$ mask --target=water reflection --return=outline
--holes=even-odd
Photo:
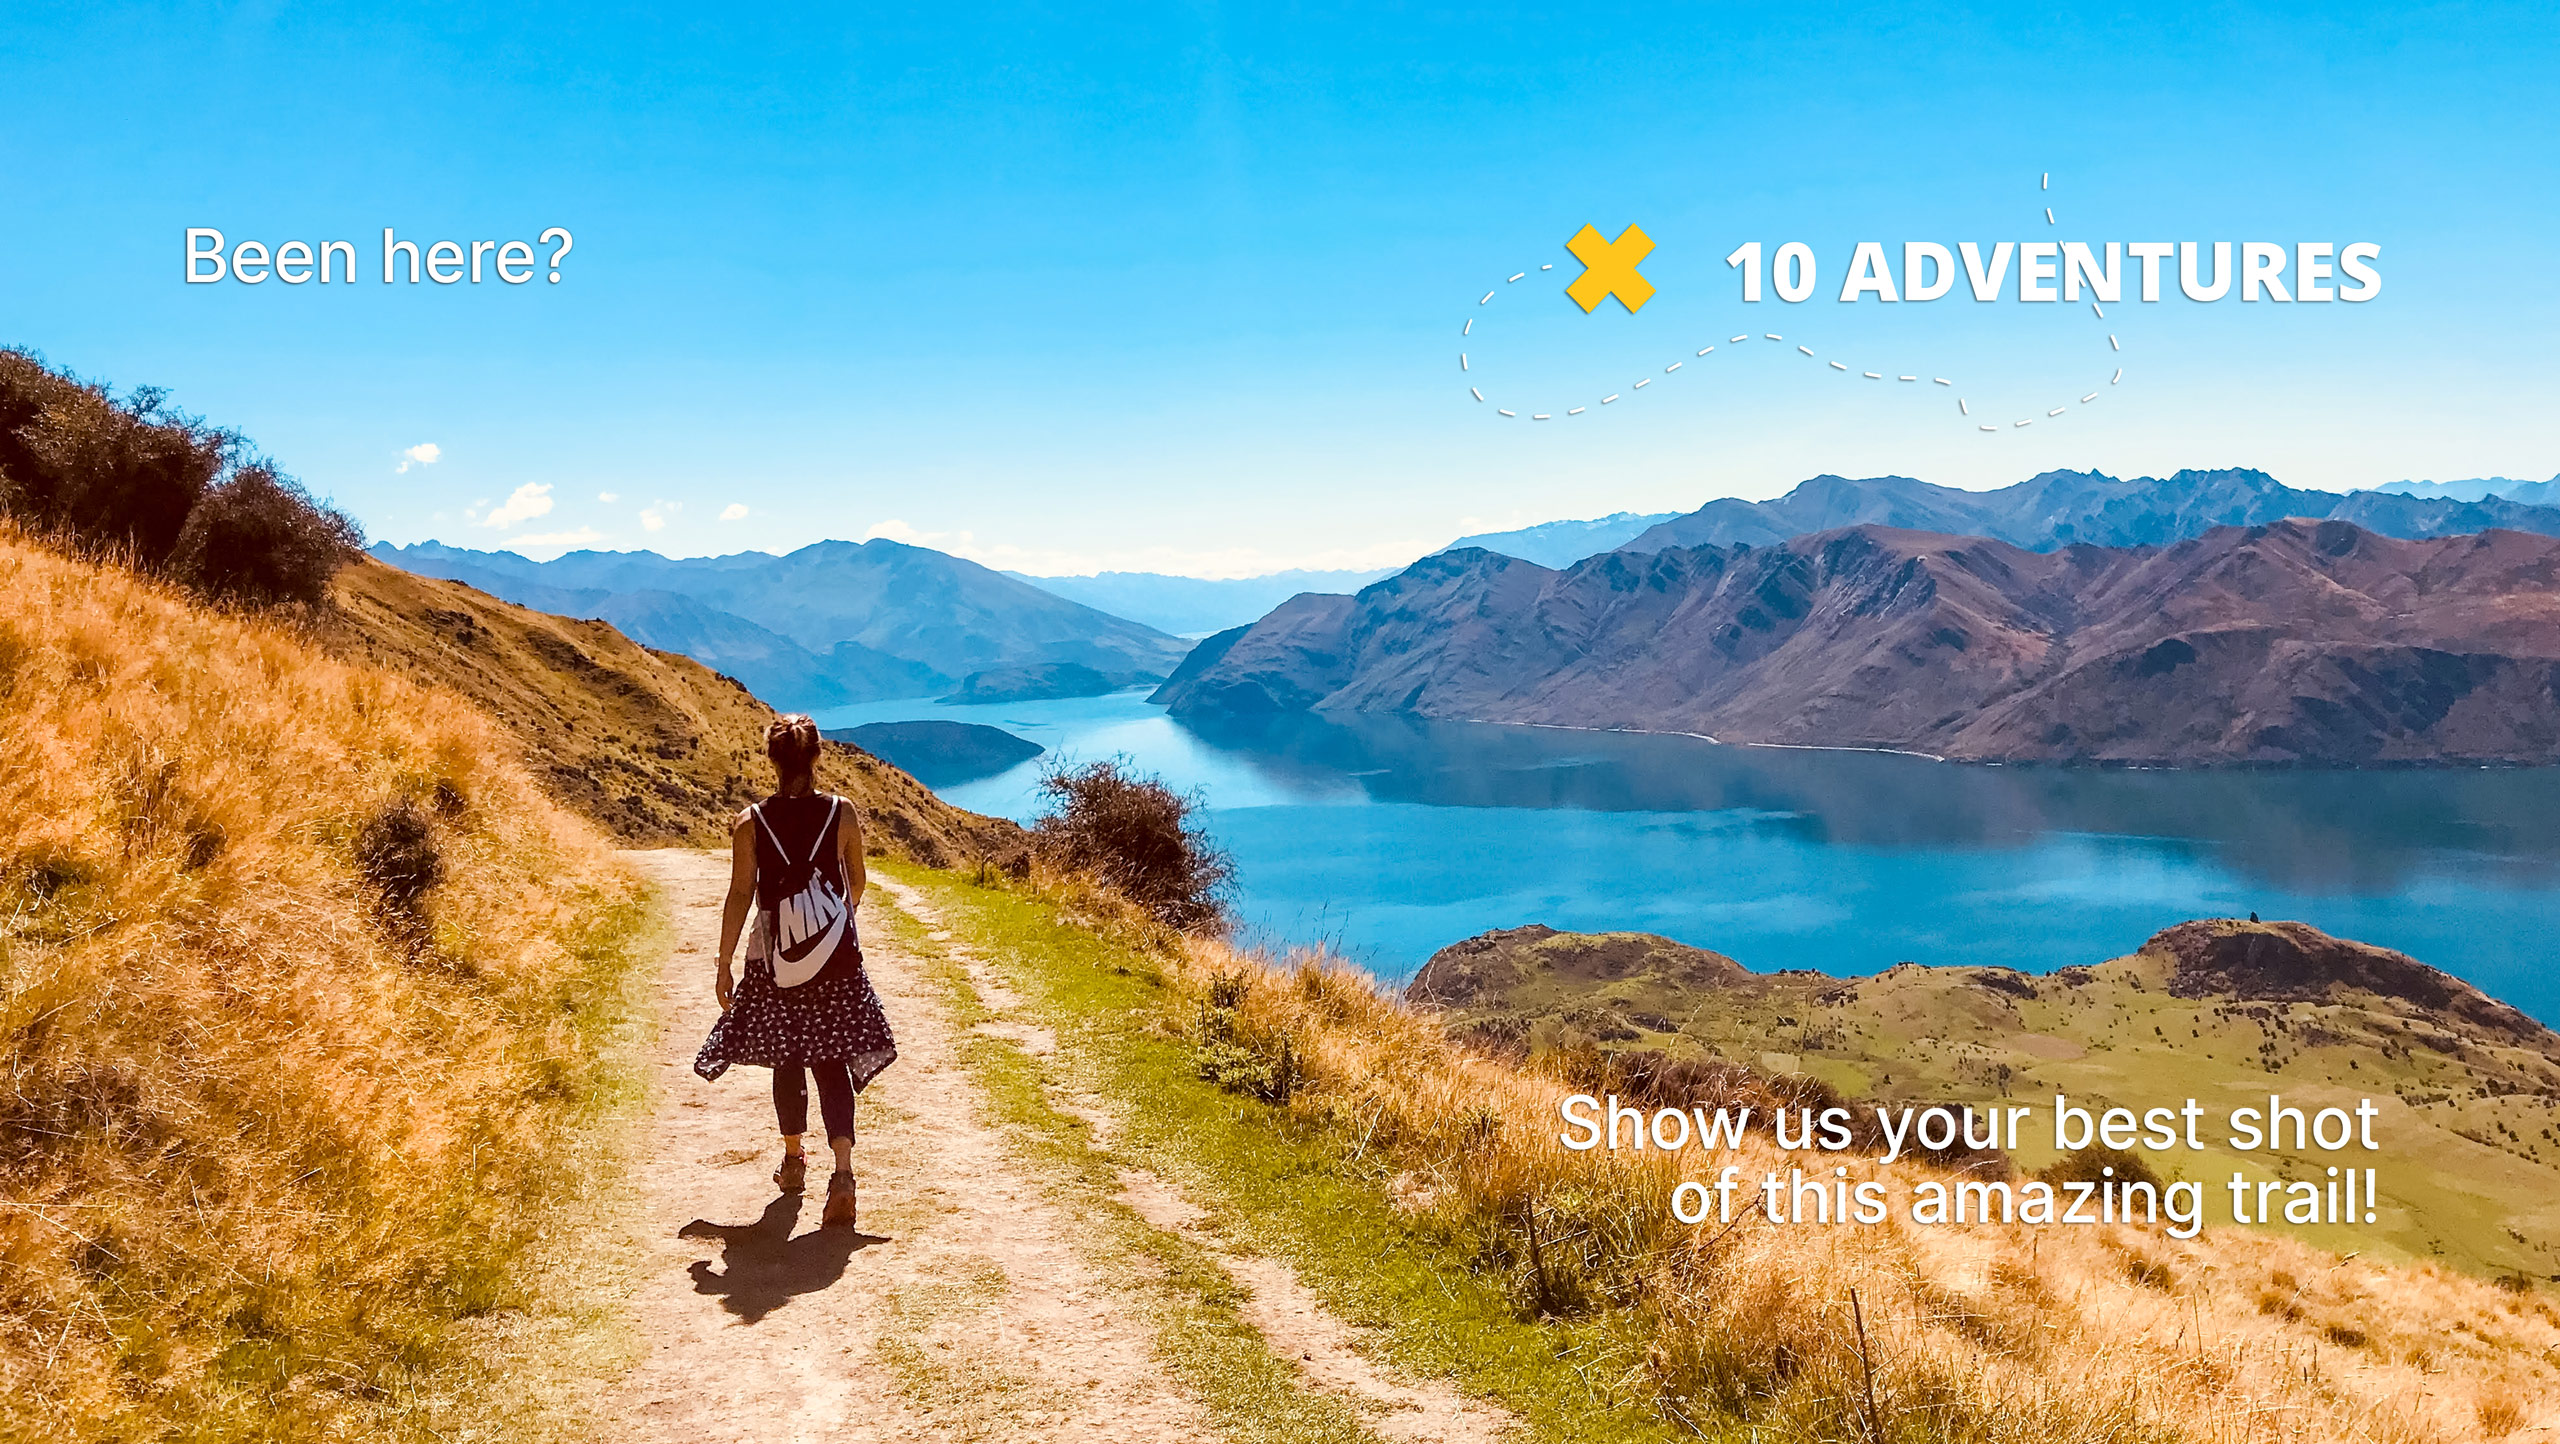
[[[1210,828],[1240,863],[1242,918],[1268,940],[1334,942],[1389,979],[1405,976],[1441,945],[1486,929],[1538,922],[1571,929],[1645,929],[1727,952],[1753,967],[1868,972],[1900,962],[1997,962],[2034,970],[2107,959],[2181,919],[2259,911],[2413,953],[2545,1018],[2560,1017],[2551,939],[2560,936],[2560,770],[2128,772],[1958,765],[1883,754],[1726,747],[1691,738],[1447,723],[1395,716],[1312,716],[1180,723],[1127,692],[1113,697],[965,708],[890,702],[825,715],[826,727],[927,716],[1000,725],[1072,761],[1117,754],[1206,799]],[[938,791],[961,806],[1027,820],[1037,808],[1035,763]]]
[[[1722,746],[1687,737],[1496,726],[1393,716],[1298,715],[1176,724],[1283,785],[1315,791],[1349,782],[1374,800],[1440,806],[1718,813],[1810,843],[1885,848],[2021,849],[2057,833],[2143,838],[2172,851],[2209,850],[2248,877],[2293,891],[2388,892],[2454,855],[2517,886],[2560,887],[2560,769],[2393,771],[2137,771],[1947,764],[1883,753]]]

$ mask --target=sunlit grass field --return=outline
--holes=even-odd
[[[206,611],[131,573],[77,562],[0,533],[0,1020],[0,1436],[30,1439],[429,1439],[495,1429],[490,1401],[505,1392],[473,1341],[533,1300],[525,1280],[550,1204],[583,1184],[590,1124],[636,1096],[623,1038],[635,1014],[625,983],[655,924],[645,891],[590,828],[546,800],[515,760],[515,743],[461,701],[322,654],[285,625]]]

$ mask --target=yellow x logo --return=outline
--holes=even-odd
[[[1567,288],[1567,295],[1588,314],[1605,298],[1614,294],[1629,312],[1637,311],[1654,293],[1655,287],[1639,274],[1636,267],[1649,255],[1655,244],[1638,226],[1629,225],[1615,242],[1608,241],[1593,226],[1587,225],[1567,243],[1566,249],[1586,266],[1584,273]]]

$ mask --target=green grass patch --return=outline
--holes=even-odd
[[[1545,1441],[1621,1441],[1696,1437],[1691,1430],[1660,1417],[1630,1375],[1642,1359],[1642,1322],[1623,1310],[1561,1320],[1524,1318],[1505,1281],[1469,1266],[1474,1246],[1403,1215],[1387,1194],[1393,1168],[1339,1129],[1221,1089],[1199,1077],[1195,1047],[1166,1031],[1168,983],[1150,955],[1060,920],[1048,904],[953,875],[894,865],[883,870],[926,893],[958,936],[1058,1036],[1058,1056],[1046,1063],[992,1038],[972,1039],[966,1051],[1005,1121],[1016,1125],[1056,1179],[1109,1221],[1115,1247],[1150,1257],[1192,1302],[1171,1310],[1160,1326],[1175,1364],[1236,1438],[1347,1438],[1311,1416],[1303,1386],[1234,1312],[1241,1295],[1211,1254],[1180,1236],[1149,1227],[1116,1203],[1120,1159],[1162,1174],[1211,1215],[1211,1226],[1249,1250],[1284,1260],[1339,1317],[1368,1330],[1389,1364],[1503,1405]],[[1108,1153],[1094,1146],[1085,1124],[1050,1105],[1052,1084],[1102,1097],[1125,1129]],[[988,1016],[957,964],[942,956],[964,1024]],[[900,928],[922,956],[941,952],[916,929]],[[1272,1420],[1271,1431],[1237,1426]]]
[[[600,1394],[643,1353],[627,1307],[646,1248],[638,1198],[630,1182],[644,1137],[657,1023],[654,983],[674,933],[662,890],[650,884],[601,900],[566,941],[578,965],[509,1020],[534,1049],[543,1035],[541,1012],[553,1013],[578,1040],[575,1050],[538,1059],[535,1098],[552,1117],[552,1144],[523,1201],[525,1215],[509,1239],[456,1239],[457,1250],[467,1248],[468,1287],[452,1291],[446,1336],[422,1343],[423,1370],[408,1406],[424,1434],[441,1438],[550,1444],[591,1438]]]

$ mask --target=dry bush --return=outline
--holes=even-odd
[[[1769,1171],[1884,1179],[1897,1199],[1922,1180],[1981,1176],[1938,1162],[1781,1153],[1756,1129],[1737,1153],[1568,1151],[1559,1144],[1558,1098],[1595,1081],[1667,1103],[1688,1087],[1705,1103],[1793,1101],[1798,1084],[1729,1066],[1603,1070],[1569,1051],[1525,1058],[1470,1052],[1362,973],[1322,956],[1251,958],[1215,939],[1162,940],[1169,991],[1163,1026],[1266,1062],[1286,1048],[1299,1074],[1285,1106],[1394,1178],[1391,1193],[1503,1283],[1525,1316],[1607,1313],[1635,1322],[1644,1342],[1629,1354],[1585,1358],[1587,1373],[1647,1392],[1665,1416],[1693,1421],[1708,1435],[1776,1441],[1951,1440],[2004,1444],[2129,1444],[2166,1439],[2449,1444],[2560,1424],[2560,1320],[2548,1308],[2440,1269],[2340,1258],[2267,1233],[2221,1228],[2182,1242],[2151,1226],[1774,1226],[1751,1211],[1756,1180]],[[1743,1168],[1735,1223],[1680,1224],[1671,1209],[1682,1180],[1712,1181],[1726,1162]]]
[[[1231,860],[1208,840],[1197,821],[1198,799],[1176,792],[1157,779],[1131,774],[1124,759],[1106,759],[1080,767],[1054,766],[1042,776],[1039,787],[1051,807],[1032,827],[1034,846],[1051,869],[1084,875],[1139,907],[1163,926],[1184,931],[1215,932],[1226,922],[1225,897],[1234,874]]]
[[[2137,1182],[2149,1184],[2156,1190],[2163,1186],[2163,1181],[2144,1156],[2134,1151],[2109,1148],[2095,1143],[2067,1153],[2037,1173],[2038,1178],[2050,1183],[2081,1182],[2096,1184],[2108,1182]]]
[[[189,515],[168,564],[173,577],[207,600],[253,607],[318,604],[326,598],[331,577],[363,548],[363,533],[350,518],[315,501],[296,483],[262,462],[243,467],[206,494]]]
[[[406,797],[397,797],[373,816],[355,836],[352,853],[360,873],[373,891],[373,910],[389,935],[411,953],[423,951],[432,939],[432,922],[425,907],[428,893],[446,877],[444,863],[426,811]],[[449,780],[439,780],[435,791],[440,795],[459,795]]]
[[[24,351],[0,351],[0,509],[26,528],[91,555],[113,556],[149,570],[170,558],[193,509],[222,472],[237,439],[163,408],[162,393],[146,388],[119,405],[104,388],[52,372]]]
[[[0,971],[0,1436],[12,1438],[424,1438],[443,1430],[460,1322],[510,1305],[509,1267],[562,1178],[559,1134],[602,1086],[601,1041],[639,888],[591,833],[543,799],[492,725],[457,699],[316,654],[287,630],[197,610],[155,584],[29,546],[0,534]],[[431,888],[441,967],[419,967],[366,916],[386,894]],[[386,809],[468,798],[432,823],[437,867],[379,823]]]
[[[106,388],[54,371],[26,351],[0,349],[0,513],[34,536],[88,558],[118,561],[148,572],[169,574],[209,601],[253,607],[320,603],[331,578],[363,545],[362,533],[348,517],[316,501],[266,461],[234,465],[244,446],[242,438],[166,408],[162,391],[143,387],[119,403]]]

